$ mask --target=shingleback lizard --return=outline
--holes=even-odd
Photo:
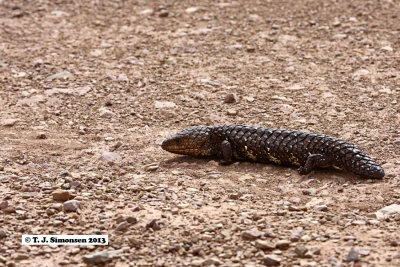
[[[213,157],[223,159],[221,164],[230,164],[234,160],[298,166],[300,175],[309,174],[315,167],[333,167],[337,169],[344,169],[365,178],[381,178],[385,175],[382,167],[373,159],[362,151],[359,147],[352,143],[326,135],[289,130],[284,130],[242,125],[222,125],[218,126],[199,126],[188,128],[163,141],[162,148],[167,151],[178,154],[200,157]]]

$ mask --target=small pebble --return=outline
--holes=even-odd
[[[7,235],[6,231],[2,229],[0,229],[0,239],[5,238]]]
[[[16,255],[15,253],[14,259],[18,261],[28,259],[29,257],[29,255],[22,253],[17,253]]]
[[[356,262],[360,260],[360,257],[358,252],[353,248],[351,248],[346,258],[346,261],[351,261]]]
[[[285,249],[289,248],[289,247],[291,243],[291,241],[287,240],[280,240],[276,242],[275,245],[276,248],[285,250]]]
[[[111,99],[109,98],[108,97],[105,101],[105,106],[109,107],[113,105],[113,103]]]
[[[106,162],[112,162],[117,160],[121,158],[121,157],[118,153],[106,151],[105,150],[99,158],[99,160]]]
[[[264,233],[259,231],[255,229],[251,229],[253,230],[249,230],[242,232],[242,238],[248,240],[254,240],[262,236]]]
[[[233,109],[228,109],[227,112],[228,115],[233,116],[237,115],[238,113],[238,111]]]
[[[161,10],[163,11],[160,11],[159,16],[160,18],[164,18],[169,16],[169,12],[165,10]]]
[[[255,245],[258,249],[259,248],[263,250],[271,250],[275,248],[275,245],[272,243],[268,241],[264,240],[257,240],[255,241]]]
[[[231,199],[235,200],[240,199],[238,198],[242,195],[239,193],[231,193],[233,194],[229,194],[229,199]]]
[[[15,125],[18,121],[17,119],[6,119],[2,120],[0,124],[6,127],[11,127]]]
[[[99,251],[101,252],[96,252],[92,254],[90,254],[83,256],[83,261],[87,264],[103,264],[110,260],[110,256],[108,252],[106,251]]]
[[[46,133],[42,132],[40,133],[35,137],[38,139],[47,139],[47,137]]]
[[[80,202],[76,200],[71,200],[64,202],[64,211],[67,212],[76,212],[80,207]]]
[[[154,230],[160,230],[161,228],[159,224],[157,219],[153,219],[149,221],[146,225],[146,229],[151,228]]]
[[[292,232],[290,237],[290,241],[295,242],[300,240],[300,239],[304,234],[305,233],[301,230],[296,230]]]
[[[313,208],[316,210],[321,211],[327,211],[328,209],[329,208],[325,205],[317,205]]]
[[[125,221],[126,222],[120,222],[122,223],[118,224],[115,230],[118,231],[122,232],[126,230],[130,227],[131,224]]]
[[[126,219],[126,221],[130,224],[136,224],[138,221],[136,217],[132,216],[128,216]]]
[[[60,201],[65,201],[69,200],[71,196],[69,192],[70,191],[62,190],[57,190],[52,193],[53,199],[53,200]]]
[[[305,256],[308,251],[308,249],[302,246],[297,246],[299,247],[296,247],[294,251],[297,256],[301,258],[305,257]]]
[[[255,48],[251,46],[247,46],[249,47],[246,47],[246,52],[252,53],[255,52]]]
[[[99,111],[100,115],[98,115],[102,118],[111,118],[115,116],[115,113],[105,108],[100,108]]]
[[[315,190],[311,189],[302,189],[302,193],[305,195],[315,195],[316,191],[315,193]]]
[[[227,94],[225,97],[224,102],[227,103],[232,103],[236,102],[235,96],[232,94]]]
[[[8,207],[8,202],[9,201],[5,200],[1,202],[0,203],[0,210],[2,210]]]
[[[393,255],[393,259],[400,259],[400,251],[397,252],[397,253]]]
[[[69,79],[74,77],[75,76],[71,73],[67,71],[64,71],[60,72],[56,74],[52,75],[45,79],[48,81],[52,81],[56,79]]]
[[[16,213],[16,211],[15,207],[9,206],[4,209],[3,210],[5,214],[11,214]]]
[[[149,172],[157,170],[159,167],[160,166],[156,163],[152,163],[144,166],[144,170]]]
[[[264,265],[267,266],[279,266],[281,262],[281,258],[279,256],[271,254],[269,254],[264,257]]]

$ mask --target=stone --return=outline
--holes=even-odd
[[[54,203],[52,206],[52,208],[58,211],[62,211],[63,207],[64,206],[60,203]]]
[[[335,18],[332,24],[334,27],[337,27],[341,25],[341,23],[339,19],[337,18]]]
[[[0,210],[2,210],[8,207],[8,202],[9,201],[5,200],[1,202],[0,203]]]
[[[228,195],[229,199],[236,200],[240,198],[241,194],[238,192],[236,192]]]
[[[393,255],[393,259],[400,259],[400,251],[399,251]]]
[[[333,41],[334,40],[341,40],[347,38],[347,36],[348,35],[339,33],[332,36]]]
[[[106,162],[113,162],[120,159],[121,158],[120,154],[114,152],[104,151],[100,157],[99,156],[99,160]]]
[[[271,250],[275,248],[275,245],[272,243],[268,241],[264,240],[256,240],[255,242],[255,246],[260,249],[265,250]]]
[[[306,87],[299,84],[295,84],[290,86],[286,89],[295,91],[305,89]]]
[[[104,51],[101,49],[94,49],[90,51],[90,56],[94,57],[98,57],[104,54]]]
[[[136,224],[138,221],[136,217],[132,216],[128,216],[126,219],[126,221],[130,224]]]
[[[60,72],[56,74],[50,76],[46,78],[46,81],[52,81],[56,79],[69,79],[74,77],[75,76],[71,73],[67,71],[63,71],[61,72]]]
[[[115,230],[118,231],[122,232],[125,231],[129,228],[131,224],[125,221],[126,222],[120,222],[122,223],[118,224]]]
[[[400,213],[400,205],[396,204],[392,204],[392,205],[387,206],[379,210],[375,213],[378,220],[386,219],[387,218],[391,216],[391,215],[398,214]]]
[[[389,52],[393,52],[393,48],[390,46],[385,46],[381,48],[381,50]]]
[[[248,240],[254,240],[260,237],[264,234],[263,232],[259,231],[256,229],[251,229],[253,230],[249,230],[242,232],[242,238]]]
[[[294,66],[290,66],[286,68],[285,67],[285,71],[291,73],[296,71],[294,70],[296,70]]]
[[[92,87],[88,85],[84,86],[75,88],[75,90],[74,90],[77,95],[82,96],[86,95],[86,94],[92,90]]]
[[[200,259],[197,259],[193,260],[190,264],[190,266],[203,266],[205,264],[205,260]]]
[[[70,191],[62,190],[57,190],[52,193],[53,200],[60,201],[65,201],[69,200],[71,196],[69,192]]]
[[[138,13],[141,15],[150,15],[154,13],[154,10],[152,9],[145,9],[141,11]]]
[[[0,239],[2,239],[6,237],[7,235],[6,231],[4,229],[0,229]]]
[[[356,71],[353,74],[354,77],[357,78],[363,77],[367,77],[370,73],[367,69],[360,69]]]
[[[15,253],[14,259],[18,261],[28,259],[29,257],[30,256],[24,253],[17,253],[16,255]]]
[[[272,106],[274,107],[272,108],[278,109],[283,113],[288,114],[292,112],[293,112],[294,108],[294,107],[288,104],[276,104]]]
[[[164,18],[169,16],[169,12],[166,10],[161,10],[159,14],[160,19],[161,18]]]
[[[314,208],[315,210],[320,211],[327,211],[328,209],[329,208],[325,205],[316,205]]]
[[[159,167],[160,166],[156,163],[152,163],[144,166],[144,170],[150,172],[157,170]]]
[[[58,220],[54,220],[53,222],[53,226],[57,227],[58,226],[62,225],[64,223],[62,221]]]
[[[301,258],[305,257],[305,256],[308,251],[308,249],[302,246],[299,246],[295,248],[294,252],[297,256]]]
[[[80,207],[80,202],[76,200],[69,200],[65,202],[64,203],[64,211],[67,212],[76,212]]]
[[[38,139],[47,139],[47,137],[46,133],[42,132],[38,133],[39,134],[35,137]]]
[[[304,234],[305,233],[301,230],[296,230],[292,232],[290,237],[290,241],[295,242],[300,240],[300,239]]]
[[[236,102],[235,96],[232,94],[227,94],[225,97],[224,102],[227,103],[232,103]]]
[[[279,256],[271,254],[269,254],[264,257],[264,265],[269,266],[279,266],[281,262],[281,258]]]
[[[289,249],[289,247],[291,243],[291,241],[287,240],[280,240],[276,242],[275,245],[276,248],[286,250],[288,247]]]
[[[146,225],[146,229],[152,228],[154,230],[160,230],[161,228],[159,224],[157,219],[151,219]]]
[[[347,261],[351,261],[356,262],[360,260],[360,257],[358,252],[353,248],[352,247],[347,255],[346,260]]]
[[[0,124],[5,127],[11,127],[15,125],[19,120],[17,119],[4,119],[3,121],[2,119]]]
[[[87,264],[103,264],[110,260],[111,257],[107,251],[100,251],[92,254],[90,254],[83,256],[83,261]]]
[[[237,115],[238,113],[238,111],[234,109],[228,109],[227,112],[228,115],[233,116]]]
[[[41,59],[40,58],[36,59],[32,62],[34,67],[38,67],[44,63],[45,62]]]
[[[16,213],[16,211],[15,207],[9,206],[4,209],[3,210],[5,214],[11,214]]]
[[[115,113],[106,108],[103,107],[99,109],[99,110],[100,115],[98,115],[102,118],[111,118],[115,116]]]
[[[320,255],[321,253],[321,248],[317,246],[312,246],[314,247],[309,248],[309,252],[313,255]]]
[[[189,14],[197,12],[199,9],[198,7],[190,7],[186,9],[185,8],[185,12]]]
[[[370,254],[370,250],[368,249],[362,248],[358,248],[355,250],[357,250],[360,256],[369,256]]]
[[[154,107],[157,109],[174,108],[176,107],[176,104],[172,102],[164,101],[155,101],[154,103]]]
[[[223,264],[223,262],[216,257],[214,257],[207,259],[205,262],[205,263],[207,266],[212,265],[218,266]]]

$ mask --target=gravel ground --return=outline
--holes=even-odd
[[[118,266],[400,266],[400,105],[400,61],[399,22],[400,6],[398,0],[256,1],[101,1],[63,0],[13,1],[0,0],[0,266],[82,266],[97,264]],[[362,179],[351,174],[333,170],[318,170],[307,176],[300,176],[295,169],[263,164],[239,163],[220,167],[216,161],[177,156],[160,149],[162,139],[184,128],[195,125],[211,125],[232,123],[318,132],[348,140],[359,145],[385,167],[386,177],[378,181]],[[21,234],[109,234],[109,246],[21,246]]]

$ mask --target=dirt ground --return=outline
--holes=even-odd
[[[400,23],[400,5],[398,0],[358,1],[277,1],[168,1],[0,0],[0,266],[83,266],[100,263],[115,266],[400,266],[400,213],[380,218],[375,213],[386,206],[400,203]],[[184,128],[196,125],[213,125],[235,123],[322,133],[355,142],[384,167],[386,175],[382,181],[367,180],[348,173],[332,170],[319,170],[301,177],[294,168],[248,163],[219,166],[217,161],[178,156],[163,151],[160,146],[163,139]],[[109,234],[109,246],[21,246],[21,234]],[[236,102],[225,103],[227,94],[233,94]]]

